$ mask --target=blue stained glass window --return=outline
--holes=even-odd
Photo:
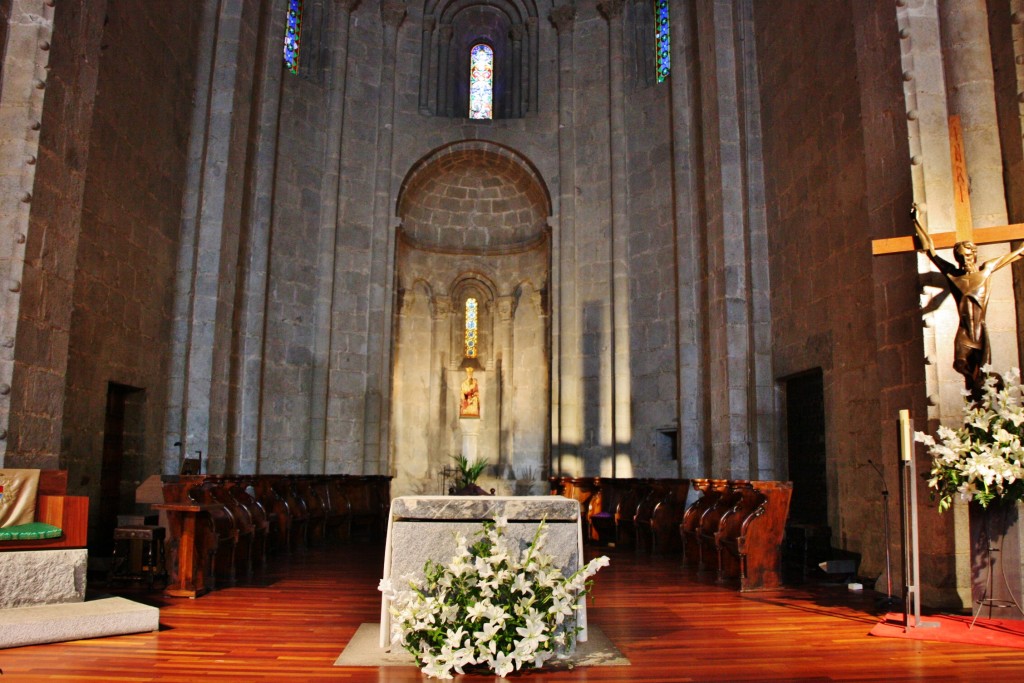
[[[283,53],[284,60],[287,70],[294,74],[299,74],[299,60],[302,14],[302,0],[289,0],[284,40]]]
[[[470,49],[470,86],[469,119],[492,119],[493,89],[493,70],[494,58],[492,48],[485,44],[477,44]]]
[[[670,59],[670,31],[669,4],[668,0],[655,0],[655,39],[657,82],[662,83],[669,77],[671,64]]]
[[[464,338],[465,342],[464,354],[466,358],[477,358],[477,312],[478,306],[476,298],[470,297],[465,301],[465,333]]]

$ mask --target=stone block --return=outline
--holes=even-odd
[[[18,607],[36,605],[81,602],[85,597],[88,551],[84,549],[56,549],[52,550],[33,550],[0,552],[0,608]]]
[[[159,609],[117,597],[65,605],[49,605],[22,607],[0,610],[0,648],[22,647],[26,645],[69,641],[106,636],[156,631],[159,627]]]

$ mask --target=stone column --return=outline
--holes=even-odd
[[[527,112],[536,114],[538,110],[539,70],[539,29],[537,17],[530,17],[526,22],[529,43],[528,62],[524,70],[527,76]]]
[[[248,224],[248,240],[242,245],[243,285],[239,335],[238,378],[235,427],[237,433],[229,440],[228,471],[235,473],[255,473],[258,468],[265,312],[266,307],[273,208],[282,73],[280,47],[280,37],[285,31],[286,14],[273,3],[263,4],[261,33],[263,39],[259,46],[256,61],[258,68],[256,90],[254,97],[257,125],[253,147],[254,159],[252,182],[249,189],[248,212],[243,221]]]
[[[705,250],[702,228],[705,219],[700,198],[702,192],[701,137],[696,120],[700,117],[699,84],[695,70],[698,63],[696,39],[692,32],[693,6],[689,0],[672,0],[670,7],[673,31],[670,45],[672,66],[670,74],[672,113],[674,223],[677,259],[677,297],[679,352],[678,395],[680,459],[678,477],[706,477],[707,471],[705,460],[709,422],[707,406],[706,365],[706,316],[702,302],[706,299]]]
[[[701,45],[700,56],[706,212],[708,299],[708,354],[706,372],[709,382],[709,407],[711,416],[711,473],[718,477],[748,478],[751,472],[750,389],[751,368],[749,288],[749,238],[746,232],[746,197],[742,111],[737,49],[736,19],[732,0],[712,0],[697,7],[697,24]]]
[[[513,316],[515,301],[513,296],[499,296],[495,302],[496,318],[494,346],[495,351],[494,356],[501,358],[500,371],[496,389],[500,400],[499,415],[500,420],[496,430],[498,438],[497,462],[510,467],[514,465],[512,458],[514,450],[514,441],[512,428],[514,387],[514,357]]]
[[[326,473],[327,415],[331,367],[330,358],[331,354],[335,284],[335,257],[342,224],[339,208],[343,200],[340,193],[342,135],[344,128],[344,102],[347,79],[347,61],[350,17],[360,0],[335,0],[332,33],[333,42],[330,84],[326,122],[326,147],[324,159],[324,173],[321,179],[319,242],[317,270],[317,293],[310,409],[308,472],[316,474]]]
[[[194,270],[191,274],[191,305],[187,321],[184,419],[185,431],[182,441],[187,453],[203,452],[203,459],[218,472],[223,465],[229,352],[234,303],[235,268],[237,264],[238,214],[237,197],[229,197],[228,182],[232,174],[244,172],[245,159],[238,162],[238,168],[229,168],[229,159],[236,126],[241,126],[244,140],[248,121],[235,118],[236,87],[239,68],[239,43],[243,38],[243,6],[232,3],[220,3],[213,60],[201,172],[199,178]],[[179,269],[179,277],[188,275]]]
[[[192,116],[175,281],[175,289],[165,441],[164,448],[164,473],[177,473],[182,459],[186,454],[193,456],[186,438],[185,416],[192,288],[196,265],[197,236],[208,125],[207,112],[211,95],[211,82],[216,41],[217,11],[219,3],[215,0],[204,0],[194,83]]]
[[[988,20],[985,0],[938,0],[943,59],[948,90],[947,97],[950,114],[960,116],[963,129],[964,146],[970,180],[972,218],[976,227],[1006,224],[1007,220],[1002,161],[995,100],[994,79],[988,29]]]
[[[612,419],[612,444],[614,455],[612,463],[612,476],[631,476],[630,459],[632,435],[630,353],[627,184],[626,171],[626,144],[623,59],[623,13],[624,0],[605,0],[598,5],[608,22],[609,34],[609,75],[611,223],[610,275],[612,306],[612,355],[611,359],[613,390],[611,411]]]
[[[364,415],[364,449],[363,472],[367,474],[381,473],[387,469],[388,406],[391,351],[391,287],[393,268],[393,247],[394,229],[390,223],[392,202],[392,157],[395,108],[395,75],[398,29],[407,14],[403,0],[383,0],[380,9],[382,28],[381,72],[378,102],[377,156],[374,183],[374,205],[370,271],[370,298],[368,304],[368,323],[366,385]]]
[[[525,75],[523,71],[522,41],[525,30],[523,24],[513,24],[510,31],[510,36],[512,40],[512,110],[509,116],[517,118],[523,116],[523,83]]]
[[[446,464],[450,464],[447,445],[450,438],[448,432],[451,416],[447,414],[448,396],[445,391],[446,385],[441,380],[448,375],[448,366],[444,361],[448,356],[451,340],[451,331],[453,315],[453,308],[450,296],[436,296],[431,299],[431,348],[429,356],[430,367],[429,392],[432,407],[429,415],[428,450],[427,457],[432,466],[442,467]]]
[[[54,3],[41,0],[16,0],[8,3],[10,13],[0,81],[0,125],[4,131],[0,149],[0,317],[0,467],[56,468],[60,465],[61,433],[75,271],[92,117],[100,59],[106,1],[65,10],[75,41],[67,45],[66,59],[71,63],[66,80],[51,78],[48,68],[51,50],[64,51],[65,45],[53,46]],[[51,171],[52,187],[34,187],[41,136],[59,159],[78,159],[79,163],[63,163]],[[43,130],[44,105],[65,113],[68,129]],[[84,52],[71,55],[72,46],[81,46]]]
[[[437,79],[437,116],[452,116],[450,100],[451,87],[449,71],[450,61],[449,54],[454,31],[453,27],[449,24],[442,24],[439,29]]]
[[[765,193],[763,148],[760,109],[760,92],[752,0],[745,0],[736,5],[736,25],[740,86],[742,169],[744,179],[745,227],[748,248],[746,261],[747,287],[746,303],[750,324],[747,337],[747,350],[751,371],[746,384],[747,398],[750,414],[747,439],[752,451],[749,465],[751,478],[771,480],[780,478],[775,455],[777,422],[775,378],[772,362],[771,333],[771,302]]]
[[[429,96],[430,62],[432,51],[432,38],[436,22],[434,15],[424,15],[423,20],[421,38],[421,54],[418,110],[423,114],[429,114]]]
[[[939,0],[938,5],[943,58],[947,88],[947,99],[950,115],[959,115],[963,129],[963,141],[969,179],[972,220],[975,227],[1006,225],[1008,217],[1002,158],[988,27],[986,0]],[[992,291],[987,310],[988,332],[992,350],[992,363],[997,371],[1019,365],[1020,352],[1010,270],[1006,268],[992,276]],[[979,248],[979,262],[1006,252],[1006,245],[993,245]]]
[[[557,264],[552,273],[556,304],[552,310],[553,347],[552,360],[552,431],[554,444],[552,474],[575,475],[579,473],[577,455],[582,444],[581,353],[579,346],[580,324],[576,289],[574,89],[573,29],[576,11],[572,4],[563,4],[554,8],[549,16],[558,33],[558,127],[559,189],[557,233],[553,240],[553,262]]]

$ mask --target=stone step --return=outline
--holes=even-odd
[[[109,597],[81,602],[0,609],[0,649],[30,645],[154,631],[159,628],[159,609],[119,597]]]

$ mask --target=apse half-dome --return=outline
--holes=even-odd
[[[502,251],[530,246],[545,234],[550,205],[549,195],[533,168],[508,150],[493,147],[489,148],[448,148],[425,159],[407,176],[400,195],[397,208],[405,238],[422,248],[474,252]]]

